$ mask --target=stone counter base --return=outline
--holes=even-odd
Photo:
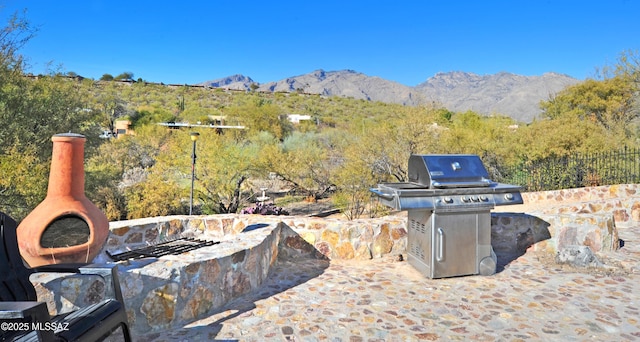
[[[570,215],[560,214],[552,215],[548,214],[502,213],[492,213],[492,245],[497,255],[520,256],[528,250],[539,251],[554,255],[559,251],[570,246],[586,246],[596,253],[610,254],[620,249],[619,235],[612,215],[600,214],[592,214]]]

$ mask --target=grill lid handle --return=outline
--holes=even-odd
[[[392,194],[385,193],[380,190],[376,188],[371,188],[370,191],[372,192],[383,199],[391,201],[392,200],[396,197]]]
[[[432,186],[438,188],[466,187],[486,187],[491,185],[492,184],[491,180],[485,179],[483,179],[479,181],[457,182],[444,182],[444,183],[436,181],[432,181]]]

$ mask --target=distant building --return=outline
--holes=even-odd
[[[117,120],[114,122],[116,137],[119,138],[125,135],[133,135],[136,134],[132,131],[130,127],[132,123],[128,120]]]
[[[302,121],[307,121],[312,119],[310,115],[296,114],[287,114],[287,120],[294,124],[298,124]]]
[[[200,122],[195,123],[197,124],[192,124],[188,122],[165,122],[157,123],[158,125],[167,127],[170,129],[193,128],[193,127],[208,128],[214,129],[220,133],[221,133],[223,129],[245,129],[245,126],[237,125],[236,126],[224,124],[225,116],[208,116],[215,123],[207,124],[203,124]]]
[[[218,125],[223,126],[225,125],[226,117],[227,116],[219,115],[208,115],[209,120],[210,120],[212,125]]]

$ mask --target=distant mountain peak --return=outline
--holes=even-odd
[[[498,114],[508,116],[520,122],[531,122],[541,114],[539,106],[540,101],[548,99],[550,95],[578,82],[578,80],[565,75],[554,73],[546,73],[541,76],[524,76],[506,72],[501,72],[489,75],[479,75],[472,73],[458,72],[439,73],[415,87],[419,92],[429,100],[439,103],[446,108],[453,111],[463,111],[470,110],[487,115]]]
[[[198,84],[199,85],[207,86],[217,88],[222,88],[238,90],[249,90],[251,84],[255,83],[251,78],[241,74],[236,74],[230,76],[213,80],[203,82]]]
[[[480,114],[489,115],[499,114],[511,117],[519,122],[531,122],[540,115],[539,102],[569,86],[580,81],[567,75],[551,72],[545,73],[541,76],[523,76],[503,71],[489,75],[481,75],[463,71],[439,72],[422,83],[412,87],[378,77],[369,76],[350,69],[331,71],[318,69],[306,74],[290,77],[277,81],[259,84],[258,91],[269,92],[300,92],[330,96],[337,96],[407,105],[417,105],[429,103],[437,103],[452,111],[463,111],[472,110]],[[252,84],[257,84],[249,77],[240,74],[201,83],[206,86],[249,91]]]

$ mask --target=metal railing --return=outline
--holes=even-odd
[[[542,191],[605,185],[640,183],[640,149],[625,147],[617,151],[570,155],[563,157],[553,157],[532,161],[525,161],[516,167],[504,168],[500,171],[499,181],[523,186],[525,191]]]

